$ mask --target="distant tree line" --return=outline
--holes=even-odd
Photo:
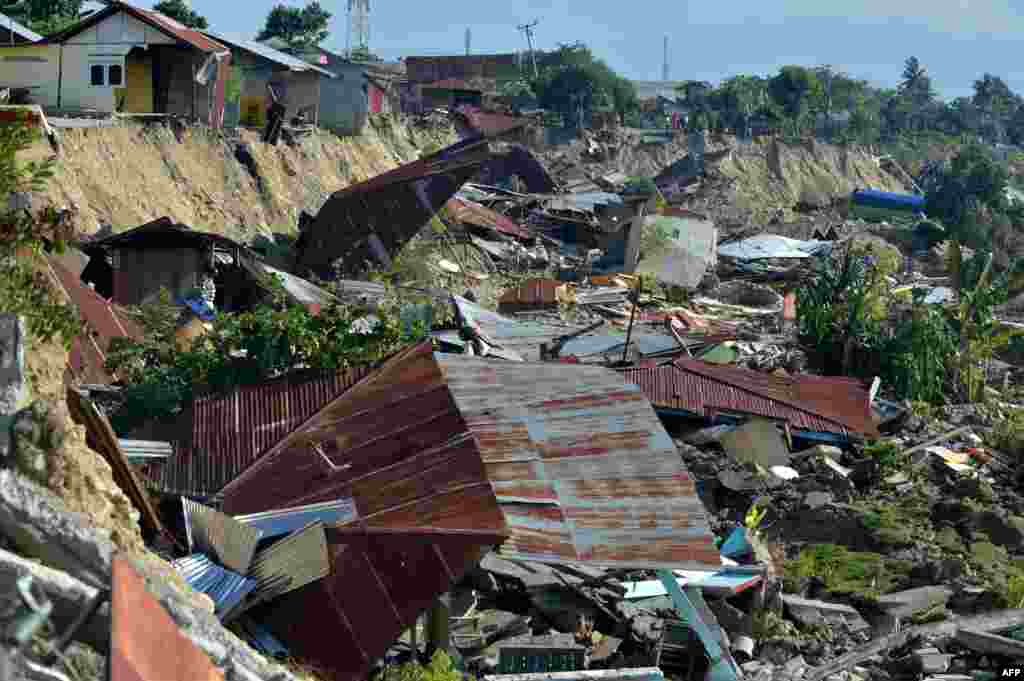
[[[898,88],[878,88],[829,66],[806,67],[793,65],[784,66],[773,76],[736,75],[715,86],[707,82],[688,81],[679,88],[679,95],[691,114],[690,125],[699,129],[731,129],[740,132],[752,128],[768,128],[791,135],[812,133],[866,143],[887,142],[907,133],[935,132],[947,135],[967,136],[987,142],[1024,144],[1024,98],[1013,92],[999,76],[987,72],[975,81],[973,96],[944,101],[937,96],[931,77],[916,57],[906,59]]]

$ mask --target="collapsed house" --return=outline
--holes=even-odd
[[[467,140],[368,180],[345,188],[333,194],[310,222],[300,225],[300,235],[296,245],[296,265],[303,272],[313,271],[323,279],[335,278],[332,266],[335,262],[344,263],[346,268],[358,270],[368,263],[379,263],[389,267],[394,256],[452,197],[465,182],[478,172],[481,164],[489,158],[489,148],[486,139],[475,138]]]
[[[273,424],[272,432],[252,422],[246,428],[261,437],[235,455],[225,443],[238,441],[215,435],[225,446],[177,451],[165,465],[178,468],[179,487],[204,487],[228,514],[278,518],[331,502],[335,516],[324,528],[330,564],[329,574],[246,612],[293,650],[342,678],[358,678],[424,610],[497,545],[503,558],[633,568],[720,568],[721,562],[699,499],[674,446],[641,392],[604,368],[561,365],[495,363],[432,352],[429,342],[405,349],[352,383],[353,374],[328,388],[336,396],[318,409],[307,400],[289,400],[288,424]],[[231,399],[221,402],[219,423],[229,422]],[[337,502],[346,501],[347,516],[337,517]]]
[[[276,276],[289,297],[315,312],[334,298],[331,294],[295,276],[266,265],[256,253],[228,238],[217,234],[195,231],[164,217],[134,229],[118,234],[86,242],[80,246],[91,258],[81,275],[82,280],[92,286],[98,294],[120,305],[139,305],[155,301],[162,289],[168,290],[174,301],[180,303],[192,299],[205,299],[217,309],[231,312],[249,310],[269,295],[268,276]]]

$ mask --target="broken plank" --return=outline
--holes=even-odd
[[[961,645],[984,654],[1000,655],[1017,659],[1024,659],[1024,642],[1020,642],[1010,638],[966,628],[959,628],[954,639]]]
[[[910,448],[901,453],[905,456],[911,454],[950,439],[973,428],[971,425],[962,426]]]
[[[803,681],[819,681],[833,674],[847,670],[874,656],[902,646],[913,638],[925,636],[952,636],[961,628],[985,631],[1000,631],[1024,624],[1024,609],[998,611],[966,618],[960,618],[937,623],[907,628],[899,632],[882,637],[844,655],[830,663],[810,670]]]

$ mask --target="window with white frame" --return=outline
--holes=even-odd
[[[105,62],[101,63],[91,63],[89,66],[89,81],[91,86],[96,87],[119,87],[124,85],[124,80],[123,65],[119,63],[112,63]]]

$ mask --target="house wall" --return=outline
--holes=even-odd
[[[355,134],[362,130],[368,119],[368,84],[364,76],[364,69],[358,65],[339,61],[326,67],[339,77],[332,79],[325,78],[321,80],[320,112],[319,117],[320,127],[332,129],[342,134]]]
[[[240,117],[243,124],[261,127],[266,124],[266,113],[268,106],[267,84],[273,84],[278,94],[282,96],[290,117],[301,110],[310,110],[313,115],[320,105],[320,94],[318,85],[321,80],[330,80],[315,72],[293,72],[285,67],[277,65],[241,50],[235,50],[233,54],[232,61],[235,68],[242,67],[242,84],[240,102]]]
[[[203,270],[205,260],[200,250],[195,248],[158,248],[137,249],[123,248],[116,251],[114,257],[114,272],[113,301],[119,304],[135,305],[147,302],[157,295],[162,287],[166,287],[173,296],[180,296],[198,285],[199,275]]]
[[[405,59],[406,70],[408,80],[418,83],[434,82],[447,79],[458,79],[462,80],[476,78],[492,80],[498,83],[519,78],[519,61],[516,54],[509,54],[425,57],[409,57]]]
[[[57,98],[59,63],[59,45],[39,45],[37,46],[0,46],[0,88],[27,88],[30,93],[31,103],[46,107],[57,107]]]
[[[119,12],[78,34],[71,37],[62,45],[59,107],[65,108],[89,108],[107,112],[114,112],[117,92],[122,88],[133,91],[132,101],[141,106],[145,83],[140,84],[138,89],[127,81],[126,56],[133,47],[140,47],[176,44],[174,39],[123,13]],[[94,64],[121,65],[125,80],[122,86],[92,86],[90,80],[90,67]],[[132,72],[139,78],[145,78],[143,67],[135,66]]]

